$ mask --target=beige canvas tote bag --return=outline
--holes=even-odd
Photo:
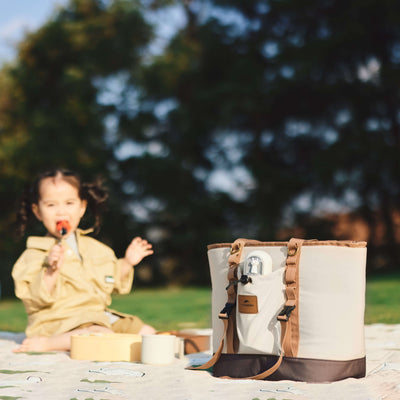
[[[202,367],[208,368],[212,366],[214,376],[222,377],[279,380],[285,379],[312,382],[328,382],[352,377],[357,378],[364,377],[366,367],[364,333],[366,242],[305,240],[293,238],[288,242],[262,242],[238,238],[233,244],[225,243],[207,246],[212,284],[212,298],[213,358]]]

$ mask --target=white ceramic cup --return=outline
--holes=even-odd
[[[141,356],[141,362],[145,364],[160,365],[165,365],[172,364],[175,358],[176,342],[176,336],[172,335],[142,335]]]

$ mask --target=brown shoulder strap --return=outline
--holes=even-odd
[[[236,328],[236,320],[235,316],[236,312],[236,288],[235,283],[237,280],[237,268],[240,263],[244,246],[247,240],[245,239],[238,239],[231,245],[230,255],[228,259],[228,263],[229,267],[227,276],[228,280],[228,286],[226,287],[227,295],[227,302],[219,314],[219,318],[223,321],[224,327],[223,334],[218,349],[210,360],[201,366],[195,367],[190,367],[187,369],[198,369],[203,370],[212,367],[218,360],[222,352],[225,342],[227,343],[227,349],[228,353],[233,353],[237,351],[236,334],[235,332]]]
[[[224,341],[227,333],[228,325],[228,320],[223,318],[224,328],[224,332],[218,349],[210,360],[204,364],[200,366],[194,367],[189,367],[186,369],[193,370],[205,370],[214,366],[220,357],[224,346]],[[262,380],[273,374],[280,366],[283,359],[284,353],[282,350],[278,359],[274,365],[267,370],[259,374],[252,376],[239,378],[235,378],[227,376],[223,376],[219,378],[226,379],[245,379]],[[280,320],[281,325],[281,329],[283,333],[283,337],[282,341],[284,341],[289,331],[287,328],[287,323],[288,319]]]
[[[228,320],[226,319],[222,319],[222,320],[224,324],[224,331],[219,347],[211,359],[202,365],[201,366],[193,367],[187,367],[187,369],[192,370],[205,370],[215,365],[215,364],[218,360],[219,359],[223,349],[227,330],[228,328]]]

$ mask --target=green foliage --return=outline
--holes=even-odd
[[[23,247],[21,242],[16,245],[13,236],[16,205],[25,185],[33,180],[37,172],[56,166],[71,168],[79,171],[85,179],[94,179],[98,174],[108,178],[113,157],[112,148],[108,145],[107,132],[104,120],[114,108],[97,102],[102,80],[129,68],[134,71],[152,34],[136,3],[116,0],[106,4],[95,0],[72,0],[66,9],[59,10],[48,22],[35,32],[30,33],[19,45],[19,53],[16,62],[3,68],[0,75],[0,148],[1,204],[3,212],[0,221],[0,249],[4,254],[2,268],[3,293],[9,294],[12,287],[10,283],[10,268]],[[119,229],[124,226],[124,212],[117,207],[112,210],[110,217],[115,222],[120,220]],[[43,232],[32,226],[29,234]],[[125,245],[128,240],[125,233]],[[111,194],[118,198],[118,193]]]
[[[130,184],[138,201],[155,205],[148,208],[150,224],[164,233],[161,252],[171,258],[173,278],[186,276],[186,270],[200,272],[206,277],[206,268],[193,266],[193,260],[205,260],[196,242],[197,236],[211,243],[218,232],[217,241],[226,241],[238,236],[263,239],[288,238],[299,225],[303,237],[329,238],[335,235],[329,222],[317,219],[317,208],[330,212],[328,200],[356,213],[368,224],[369,268],[399,266],[400,256],[393,218],[400,192],[399,178],[400,170],[396,155],[399,145],[398,103],[395,52],[400,40],[397,22],[400,18],[400,8],[391,1],[354,4],[310,2],[271,2],[263,6],[259,1],[231,2],[211,1],[210,14],[203,10],[201,16],[193,2],[185,8],[187,25],[177,32],[163,53],[143,68],[140,84],[138,112],[123,119],[120,132],[129,140],[144,145],[143,157],[128,157],[118,162],[122,182]],[[220,186],[210,191],[209,180],[217,168],[229,172],[224,183],[231,185],[231,193],[225,197]],[[150,144],[157,144],[156,150],[151,150]]]
[[[150,274],[138,274],[138,280],[144,284],[207,284],[209,280],[206,245],[215,242],[228,242],[240,236],[265,240],[285,239],[294,234],[309,237],[344,239],[320,213],[330,211],[332,203],[359,216],[367,227],[369,269],[397,269],[400,262],[399,238],[394,217],[399,213],[400,177],[399,149],[400,145],[399,94],[400,3],[390,0],[362,2],[273,2],[212,0],[205,9],[201,1],[181,2],[174,1],[72,0],[36,31],[28,34],[20,44],[17,60],[0,71],[0,205],[3,211],[0,222],[3,291],[11,293],[10,274],[11,265],[24,246],[10,237],[16,200],[24,185],[36,171],[54,164],[76,169],[89,179],[98,174],[104,175],[111,192],[110,208],[100,237],[121,255],[133,235],[147,236],[154,244],[155,254],[147,266]],[[149,18],[172,9],[180,11],[174,34],[156,54],[150,50],[161,35]],[[30,233],[40,232],[32,227]]]

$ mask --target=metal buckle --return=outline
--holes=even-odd
[[[238,253],[242,249],[242,245],[241,243],[237,243],[239,244],[232,245],[230,252],[231,255]]]
[[[288,249],[287,255],[290,256],[295,256],[297,253],[299,249],[300,248],[296,245],[297,246],[293,249]]]
[[[220,311],[219,316],[220,319],[228,319],[230,314],[233,309],[235,305],[235,303],[226,303],[224,308]]]
[[[296,306],[295,305],[291,306],[287,306],[285,305],[283,309],[279,314],[278,316],[278,320],[288,321],[292,311],[294,310]]]

